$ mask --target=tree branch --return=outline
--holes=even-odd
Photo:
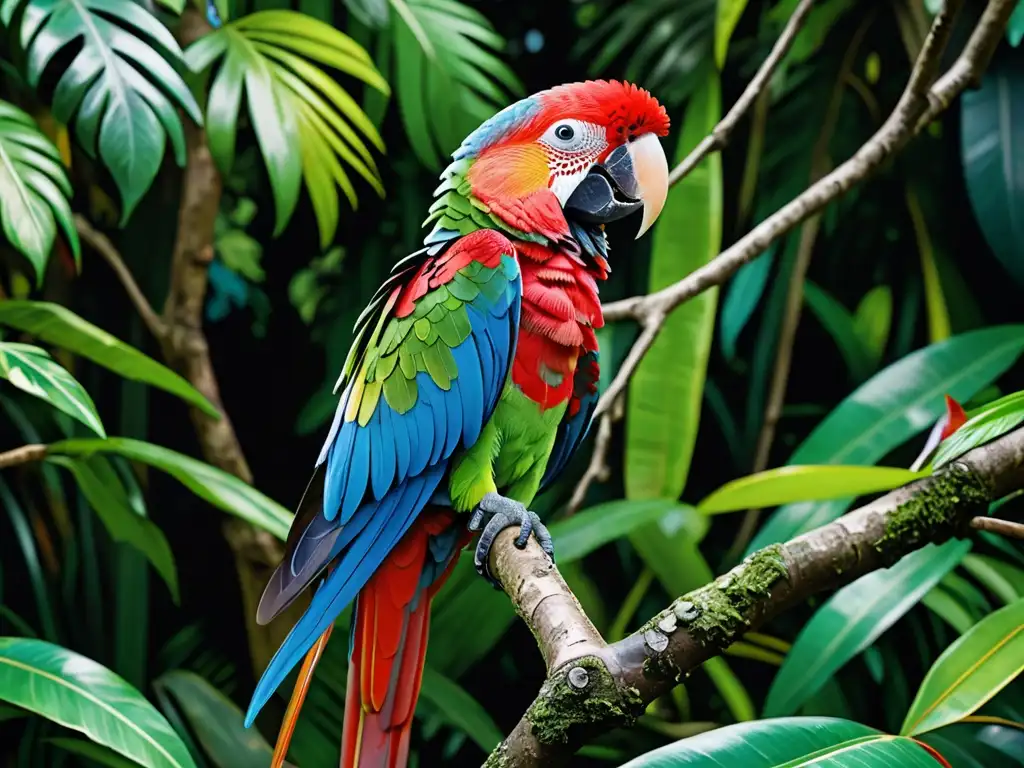
[[[152,307],[117,249],[106,235],[95,229],[83,215],[75,214],[74,219],[76,229],[81,239],[90,245],[111,267],[122,284],[130,300],[146,326],[156,339],[162,339],[167,332],[167,325]]]
[[[512,596],[541,646],[549,675],[538,696],[511,734],[489,757],[486,768],[530,768],[562,765],[587,738],[618,726],[631,725],[649,703],[679,684],[691,671],[753,629],[814,594],[846,584],[874,570],[889,567],[904,556],[931,543],[938,544],[969,533],[990,502],[1024,487],[1024,429],[1019,429],[971,452],[934,475],[899,489],[835,521],[787,543],[764,548],[715,581],[676,600],[635,633],[609,646],[603,642],[537,544],[533,540],[519,558],[500,547],[492,560],[492,571]],[[511,542],[515,531],[505,531],[501,537]],[[531,582],[543,585],[534,591]]]
[[[990,532],[1007,537],[1024,541],[1024,524],[1016,523],[1000,519],[982,516],[974,518],[970,523],[971,528],[977,530]]]
[[[12,467],[31,462],[43,460],[47,454],[48,447],[43,444],[29,444],[0,453],[0,469]]]

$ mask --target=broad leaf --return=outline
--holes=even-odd
[[[739,337],[761,299],[768,281],[774,260],[777,244],[773,243],[764,254],[753,261],[746,264],[736,273],[726,288],[720,314],[720,334],[722,351],[726,358],[733,359],[736,355],[736,345]]]
[[[480,12],[456,0],[391,0],[396,90],[400,114],[411,146],[421,162],[433,169],[440,169],[442,157],[454,151],[463,138],[507,103],[510,94],[521,95],[522,87],[512,70],[494,54],[504,48],[504,40]]]
[[[747,4],[747,0],[718,0],[715,27],[715,43],[714,50],[716,66],[720,69],[724,66],[728,45],[734,29],[741,16]]]
[[[879,285],[867,292],[861,300],[854,313],[854,329],[868,356],[871,370],[876,369],[885,351],[891,329],[893,309],[892,290],[886,285]]]
[[[812,765],[816,768],[839,768],[856,765],[860,768],[890,768],[897,765],[907,768],[935,768],[936,763],[926,751],[909,739],[887,735],[859,723],[828,717],[795,717],[762,720],[719,728],[662,747],[625,763],[621,768],[792,768]]]
[[[427,665],[423,671],[421,694],[422,698],[434,705],[443,720],[466,733],[484,752],[489,753],[502,741],[502,733],[483,707],[459,685]]]
[[[1024,599],[1020,599],[988,616],[951,644],[929,670],[899,732],[904,735],[918,735],[953,723],[973,713],[1024,671]]]
[[[68,752],[85,758],[93,763],[112,768],[137,768],[138,763],[125,757],[109,748],[90,741],[68,738],[53,738],[46,741]]]
[[[304,179],[318,223],[321,247],[326,247],[333,238],[339,221],[339,188],[354,209],[358,202],[355,189],[342,164],[349,166],[382,196],[384,192],[379,173],[364,137],[382,152],[384,147],[378,131],[356,102],[319,64],[337,69],[368,84],[387,95],[389,87],[377,71],[368,53],[348,36],[321,21],[293,10],[262,10],[232,22],[190,45],[185,56],[192,71],[202,72],[217,64],[206,107],[208,139],[215,161],[226,175],[234,166],[242,96],[246,97],[251,124],[269,175],[275,203],[275,237],[283,231],[295,209]]]
[[[51,444],[48,451],[52,455],[85,456],[95,453],[114,453],[128,459],[147,464],[170,474],[195,493],[213,505],[269,532],[282,540],[286,539],[293,515],[279,504],[238,478],[210,465],[166,448],[130,438],[115,437],[104,440],[94,439],[72,439]]]
[[[9,637],[0,639],[0,699],[16,704],[71,729],[80,731],[99,744],[106,746],[148,768],[196,768],[187,750],[165,719],[141,694],[113,672],[83,656],[45,641]]]
[[[916,473],[900,468],[851,466],[820,465],[816,466],[789,466],[765,471],[729,482],[699,502],[698,510],[707,514],[774,506],[798,501],[855,496],[890,490],[930,474],[926,472]]]
[[[163,159],[166,139],[170,138],[179,167],[185,163],[185,137],[177,109],[181,107],[196,122],[202,121],[197,103],[173,65],[179,64],[181,52],[170,31],[139,4],[127,0],[2,0],[0,18],[9,28],[19,8],[24,7],[17,39],[26,52],[26,80],[40,94],[43,75],[57,62],[62,69],[53,92],[51,108],[57,121],[74,126],[77,141],[91,157],[98,157],[109,171],[122,197],[122,225],[127,219],[155,177]]]
[[[6,379],[19,389],[48,402],[55,407],[88,427],[94,432],[102,436],[106,434],[91,398],[78,381],[62,366],[52,359],[46,351],[31,345],[9,342],[0,342],[0,376]]]
[[[997,438],[1024,423],[1024,392],[1017,392],[990,403],[973,415],[956,431],[940,444],[931,463],[933,467],[938,468],[954,460],[970,450]]]
[[[1024,239],[1024,164],[1020,160],[1024,155],[1024,58],[1018,55],[1006,55],[999,58],[984,72],[980,89],[967,91],[961,101],[962,128],[961,141],[966,186],[974,214],[990,248],[1006,269],[1018,282],[1024,284],[1024,256],[1019,245]]]
[[[965,558],[963,563],[964,569],[1007,605],[1015,602],[1020,598],[1024,597],[1024,570],[1014,565],[992,557],[984,555],[971,554]]]
[[[1014,750],[1012,741],[1017,734],[1018,745],[1024,744],[1024,733],[1013,728],[994,725],[968,723],[954,725],[924,734],[920,740],[938,750],[943,757],[955,768],[1019,768],[1024,765],[1024,750],[1019,746]],[[997,739],[1005,737],[1013,751],[1007,753],[987,742],[994,736]]]
[[[165,582],[175,603],[179,601],[177,573],[173,556],[170,546],[160,528],[148,518],[141,516],[132,508],[123,485],[114,470],[104,458],[97,456],[86,459],[74,459],[62,456],[51,456],[47,460],[71,472],[83,494],[96,512],[114,541],[127,543],[142,553],[150,562]]]
[[[31,334],[40,341],[69,350],[76,355],[90,360],[128,379],[142,382],[174,394],[214,418],[220,418],[220,412],[186,380],[168,368],[62,306],[51,302],[10,300],[0,301],[0,325],[5,325]]]
[[[968,400],[1008,369],[1024,350],[1024,325],[1006,325],[987,328],[958,335],[916,351],[880,371],[840,403],[814,430],[792,455],[788,464],[873,464],[907,440],[934,424],[945,410],[944,395],[948,394],[961,402]],[[850,499],[826,502],[788,505],[774,512],[747,549],[748,553],[772,544],[785,541],[837,518],[847,509]]]
[[[57,149],[41,131],[35,121],[24,111],[6,102],[0,101],[0,216],[5,237],[11,245],[28,259],[33,268],[37,283],[41,282],[55,239],[58,225],[70,245],[76,261],[80,259],[80,244],[68,202],[72,189]]]
[[[971,546],[971,542],[954,540],[940,546],[930,545],[907,556],[891,568],[870,573],[836,592],[815,614],[799,634],[769,690],[763,713],[765,717],[783,716],[794,712],[837,671],[866,648],[908,611],[947,573],[961,561]]]
[[[243,724],[244,716],[239,707],[203,678],[191,671],[175,670],[164,674],[154,681],[154,688],[162,694],[160,702],[172,701],[210,762],[218,768],[247,768],[269,764],[274,750],[255,729],[246,729]]]
[[[626,417],[625,484],[627,498],[679,498],[684,488],[698,432],[707,364],[714,329],[717,290],[712,288],[671,313],[630,381]],[[711,260],[719,251],[722,227],[722,182],[720,157],[715,153],[671,189],[665,207],[665,220],[672,223],[654,229],[648,289],[652,292],[668,286]],[[713,72],[688,106],[675,160],[681,161],[717,124],[721,111],[718,75]]]

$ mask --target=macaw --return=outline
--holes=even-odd
[[[669,166],[659,140],[670,129],[666,111],[650,93],[626,82],[590,81],[553,87],[508,106],[471,133],[451,156],[424,226],[433,225],[421,249],[398,263],[355,323],[354,340],[336,388],[342,390],[336,414],[289,533],[284,558],[271,577],[258,607],[258,622],[266,624],[316,580],[321,579],[310,604],[273,657],[257,685],[245,720],[247,727],[293,667],[306,654],[280,733],[273,766],[281,765],[315,665],[339,613],[354,601],[341,768],[402,768],[407,760],[411,724],[424,664],[431,601],[475,531],[481,533],[473,558],[477,571],[498,587],[489,570],[489,550],[501,529],[519,526],[516,547],[525,547],[530,535],[552,556],[551,536],[527,504],[560,473],[586,434],[597,399],[599,370],[596,331],[603,323],[597,284],[610,273],[604,224],[643,211],[637,238],[650,228],[666,203]]]

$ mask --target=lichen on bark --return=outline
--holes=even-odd
[[[990,499],[989,491],[983,482],[966,466],[954,463],[933,475],[924,486],[915,492],[888,515],[883,536],[873,546],[887,563],[892,563],[925,541],[940,543],[964,530],[967,522],[977,514],[983,514]]]
[[[525,714],[538,741],[543,744],[569,743],[571,730],[599,724],[607,728],[632,725],[643,704],[638,691],[629,687],[620,690],[604,663],[596,657],[584,657],[573,661],[549,677],[542,687],[539,696]],[[582,688],[570,683],[570,675],[576,667],[586,671],[586,683]],[[576,673],[578,684],[580,673]]]
[[[702,646],[721,649],[730,644],[749,623],[751,610],[769,598],[773,587],[780,579],[788,578],[788,570],[780,545],[772,545],[753,554],[738,566],[715,581],[676,600],[668,610],[656,616],[641,632],[664,626],[669,612],[675,616],[677,627],[685,629]],[[651,664],[651,668],[661,670],[662,665]]]

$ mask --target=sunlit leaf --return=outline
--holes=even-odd
[[[179,107],[194,121],[201,121],[200,109],[176,68],[182,54],[171,32],[142,6],[130,0],[2,0],[0,18],[9,29],[19,9],[24,8],[17,31],[19,42],[26,52],[25,80],[41,94],[50,90],[41,86],[44,74],[57,76],[50,106],[56,120],[74,127],[75,139],[90,156],[97,157],[109,171],[122,199],[121,224],[127,219],[150,186],[162,162],[166,140],[170,139],[178,166],[185,163],[185,142]]]
[[[715,44],[714,49],[716,66],[721,69],[724,64],[729,42],[735,27],[747,5],[747,0],[718,0],[715,27]]]
[[[989,615],[950,645],[929,670],[905,719],[900,734],[915,736],[953,723],[973,713],[1020,674],[1024,669],[1024,599],[1020,599]]]
[[[838,670],[867,647],[916,604],[940,579],[960,562],[971,547],[970,541],[952,540],[940,546],[930,545],[907,556],[890,568],[869,573],[838,591],[821,606],[799,634],[769,690],[763,713],[764,717],[778,717],[794,712]]]
[[[173,476],[197,495],[219,508],[264,529],[282,540],[286,540],[293,514],[279,504],[238,478],[210,465],[166,448],[130,438],[116,437],[104,440],[94,439],[71,439],[50,444],[48,452],[52,455],[87,456],[93,453],[112,453],[155,467]]]
[[[192,758],[163,716],[136,690],[114,673],[92,660],[56,645],[41,640],[0,637],[0,699],[16,704],[71,729],[80,731],[97,743],[106,746],[148,768],[196,768]]]
[[[90,428],[94,432],[102,436],[106,434],[92,399],[77,380],[62,366],[51,358],[46,351],[31,345],[9,342],[0,342],[0,375],[19,389],[43,400]]]
[[[926,472],[917,473],[899,468],[829,465],[812,466],[789,466],[765,471],[729,482],[698,503],[698,510],[707,514],[774,506],[798,501],[858,496],[892,489],[931,474]]]
[[[854,330],[861,341],[869,359],[871,371],[877,367],[883,356],[889,337],[892,322],[893,306],[892,292],[888,285],[879,285],[867,292],[861,300],[854,313]]]
[[[186,380],[173,371],[110,334],[85,320],[67,308],[51,302],[6,300],[0,303],[0,325],[5,325],[31,334],[40,341],[69,350],[76,355],[90,360],[128,379],[143,382],[169,392],[194,405],[208,415],[219,418],[219,411]]]

